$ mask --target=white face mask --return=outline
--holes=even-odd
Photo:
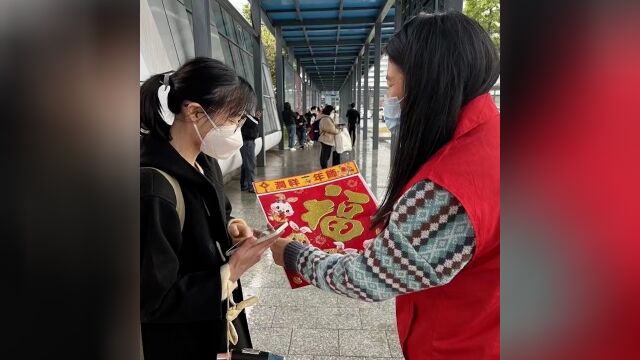
[[[201,140],[201,151],[205,154],[219,160],[227,159],[243,146],[243,141],[241,131],[236,131],[237,127],[236,125],[223,126],[216,126],[203,108],[204,113],[213,127],[203,139],[195,123],[194,124],[197,133]]]
[[[401,114],[401,108],[400,104],[404,97],[400,100],[396,97],[389,97],[384,102],[384,106],[383,110],[384,118],[385,123],[388,129],[391,130],[399,125]]]

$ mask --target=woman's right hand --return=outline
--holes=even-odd
[[[237,281],[244,272],[245,272],[258,262],[260,261],[264,252],[279,238],[275,236],[273,238],[257,244],[257,239],[254,237],[246,239],[238,248],[229,259],[230,275],[230,280],[233,282]]]

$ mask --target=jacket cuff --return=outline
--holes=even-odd
[[[224,300],[232,296],[232,292],[236,289],[238,285],[237,282],[232,282],[230,279],[230,266],[227,264],[225,264],[220,268],[221,284],[222,289],[221,293],[222,295],[220,300]]]
[[[297,266],[297,262],[299,257],[303,251],[305,251],[308,247],[296,241],[291,241],[286,247],[284,253],[284,261],[285,269],[292,271],[298,271]]]

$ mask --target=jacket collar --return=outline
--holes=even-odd
[[[495,115],[497,115],[498,111],[494,103],[490,94],[486,93],[473,99],[461,108],[458,118],[458,123],[453,136],[454,139],[462,136],[476,127],[487,121]]]
[[[164,171],[175,177],[181,182],[188,182],[196,184],[206,184],[213,185],[210,179],[207,178],[197,170],[182,157],[168,141],[149,135],[143,135],[141,138],[141,156],[140,167],[154,167]],[[212,174],[211,164],[201,152],[196,159],[197,163],[201,166],[206,174]]]

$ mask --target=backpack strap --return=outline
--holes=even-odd
[[[179,218],[180,228],[181,232],[183,230],[185,218],[185,204],[183,194],[179,183],[176,178],[161,170],[153,167],[144,167],[140,169],[151,169],[156,171],[162,175],[172,187],[175,194],[176,200],[176,210]],[[139,359],[144,360],[143,341],[142,343],[141,327],[139,333],[140,346]]]
[[[179,219],[181,232],[183,228],[185,220],[185,203],[182,191],[179,183],[176,178],[172,176],[164,171],[157,168],[152,167],[148,167],[148,169],[152,169],[160,173],[166,179],[173,189],[176,199],[176,209]]]

